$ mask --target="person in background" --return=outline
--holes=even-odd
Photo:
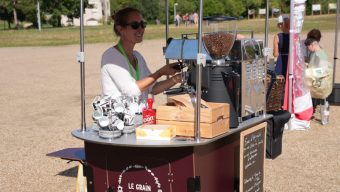
[[[177,28],[180,24],[181,20],[181,17],[178,13],[175,17],[175,25]]]
[[[188,26],[189,22],[189,15],[187,12],[185,15],[184,14],[182,18],[185,25],[186,26]]]
[[[156,25],[160,25],[160,21],[157,17],[155,21]]]
[[[195,24],[194,23],[194,17],[193,13],[190,13],[189,16],[189,25]]]
[[[134,50],[135,44],[142,42],[145,29],[147,24],[144,20],[140,11],[134,8],[127,7],[120,10],[114,15],[114,27],[113,27],[115,34],[120,38],[117,44],[109,48],[103,53],[101,61],[101,72],[102,94],[106,96],[111,96],[114,98],[122,95],[135,96],[141,96],[141,99],[147,100],[148,93],[157,94],[167,89],[180,82],[181,82],[181,74],[177,74],[178,70],[175,69],[176,63],[166,65],[162,67],[154,73],[151,73],[143,57],[139,52]],[[156,81],[163,76],[172,76],[166,80],[159,82]]]
[[[327,54],[325,51],[319,44],[319,42],[321,38],[321,33],[317,32],[318,30],[312,33],[308,33],[310,37],[305,40],[305,46],[307,47],[309,54],[307,67],[310,68],[318,68],[322,67],[323,68],[327,68],[327,66],[321,66],[324,60],[327,64],[328,58]],[[324,99],[313,98],[313,94],[312,96],[313,110],[314,114],[315,114],[317,106],[328,105],[328,102]],[[320,113],[322,118],[323,113]]]
[[[194,12],[193,16],[194,20],[194,24],[197,25],[198,25],[198,21],[199,17],[197,12]]]
[[[275,73],[278,75],[283,75],[286,79],[288,61],[289,47],[289,31],[290,27],[289,18],[286,16],[279,16],[277,25],[281,32],[277,33],[274,37],[273,46],[273,48],[274,46],[273,55],[276,59],[277,57],[275,69]]]

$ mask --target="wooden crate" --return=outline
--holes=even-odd
[[[172,102],[165,105],[159,106],[155,109],[157,110],[156,117],[157,124],[168,124],[176,126],[176,135],[185,136],[194,136],[194,107],[191,103],[191,98],[187,95],[178,95],[170,98]],[[211,138],[224,133],[229,130],[229,105],[225,103],[218,103],[206,102],[202,100],[201,103],[203,107],[201,107],[200,126],[201,133],[201,137]]]
[[[226,119],[219,119],[218,121],[211,123],[200,123],[200,136],[204,138],[212,138],[219,135],[226,133],[229,129],[229,118],[224,118]],[[176,135],[180,136],[184,136],[193,137],[194,135],[194,122],[189,122],[173,121],[161,120],[157,119],[157,124],[163,124],[172,125],[176,126]]]
[[[157,106],[156,111],[157,109],[157,119],[164,120],[183,121],[190,122],[194,122],[194,106],[191,104],[190,97],[186,95],[179,95],[170,97],[171,102],[166,105]],[[206,102],[202,100],[200,103],[208,108],[201,108],[201,117],[200,121],[204,123],[211,123],[215,122],[219,119],[229,118],[229,105],[225,103],[220,103]]]

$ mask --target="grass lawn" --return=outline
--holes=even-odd
[[[79,27],[65,27],[61,28],[43,28],[40,33],[37,29],[17,30],[0,30],[0,47],[30,46],[49,46],[60,45],[79,44]],[[112,25],[104,25],[106,26],[89,27],[85,27],[85,43],[113,42],[117,39],[113,33]],[[335,30],[335,14],[330,14],[332,15],[310,16],[305,17],[305,20],[303,30],[305,32],[313,28],[318,28],[322,31],[330,31]],[[237,26],[238,30],[251,30],[257,34],[265,32],[265,19],[258,19],[246,20],[237,21]],[[145,39],[165,39],[165,25],[148,25],[145,34]],[[182,26],[177,28],[170,24],[170,37],[179,38],[182,33],[195,33],[199,30],[194,26],[186,27]],[[279,31],[276,27],[276,19],[272,17],[269,21],[269,33]]]

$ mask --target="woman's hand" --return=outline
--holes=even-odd
[[[143,79],[137,81],[138,88],[139,88],[142,93],[144,91],[155,82],[157,83],[153,86],[152,94],[157,94],[161,92],[182,81],[181,74],[176,74],[176,73],[181,71],[179,70],[181,69],[174,67],[180,63],[178,62],[170,64],[164,66],[158,70],[154,73]],[[163,76],[163,75],[172,76],[172,77],[167,79],[167,80],[160,82],[156,82],[159,78]]]
[[[174,84],[181,83],[182,83],[182,75],[183,74],[179,73],[175,75],[170,78]]]
[[[152,94],[154,94],[154,95],[162,92],[170,88],[178,83],[182,83],[182,77],[181,73],[179,73],[173,76],[168,79],[164,80],[160,82],[158,82],[154,85],[152,90]]]
[[[178,62],[170,64],[164,66],[158,70],[158,74],[159,72],[160,76],[167,75],[173,75],[177,73],[178,72],[179,72],[181,71],[175,68],[177,67],[174,67],[180,63]]]
[[[306,62],[307,64],[308,65],[310,59],[308,58],[310,57],[304,57],[305,64]]]

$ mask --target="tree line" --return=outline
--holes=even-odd
[[[55,27],[60,27],[61,25],[60,20],[62,15],[65,15],[71,19],[79,17],[80,13],[79,9],[81,0],[0,0],[0,19],[6,21],[9,28],[20,28],[20,23],[24,22],[29,22],[33,23],[33,26],[37,26],[37,2],[39,1],[41,13],[42,23],[47,23]],[[266,0],[203,0],[204,16],[221,15],[226,15],[233,16],[238,18],[243,17],[247,17],[248,9],[258,10],[260,8],[265,8]],[[131,6],[139,9],[143,12],[145,19],[154,22],[157,18],[160,22],[165,23],[165,0],[110,0],[111,6],[111,13],[114,14],[116,10],[126,6]],[[169,13],[170,21],[174,21],[173,15],[174,11],[174,4],[177,3],[176,9],[177,13],[182,14],[198,11],[199,7],[199,0],[169,0]],[[289,13],[290,1],[288,0],[270,0],[270,9],[275,8],[280,9],[282,13]],[[336,3],[336,0],[315,0],[306,2],[306,13],[310,15],[312,4],[321,4],[322,12],[327,12],[328,3]],[[88,4],[88,0],[84,0],[85,8]],[[10,25],[14,22],[14,26]]]
[[[57,27],[61,27],[61,16],[64,15],[70,18],[79,17],[80,13],[79,9],[80,5],[80,0],[5,0],[0,0],[0,20],[3,20],[7,22],[8,28],[12,28],[11,23],[14,23],[14,28],[19,29],[21,25],[19,24],[25,21],[25,22],[29,22],[33,23],[33,26],[37,27],[38,23],[37,22],[37,5],[38,1],[39,1],[40,7],[41,12],[40,12],[42,23],[47,23],[47,22],[53,26]],[[84,0],[85,7],[88,1]]]

